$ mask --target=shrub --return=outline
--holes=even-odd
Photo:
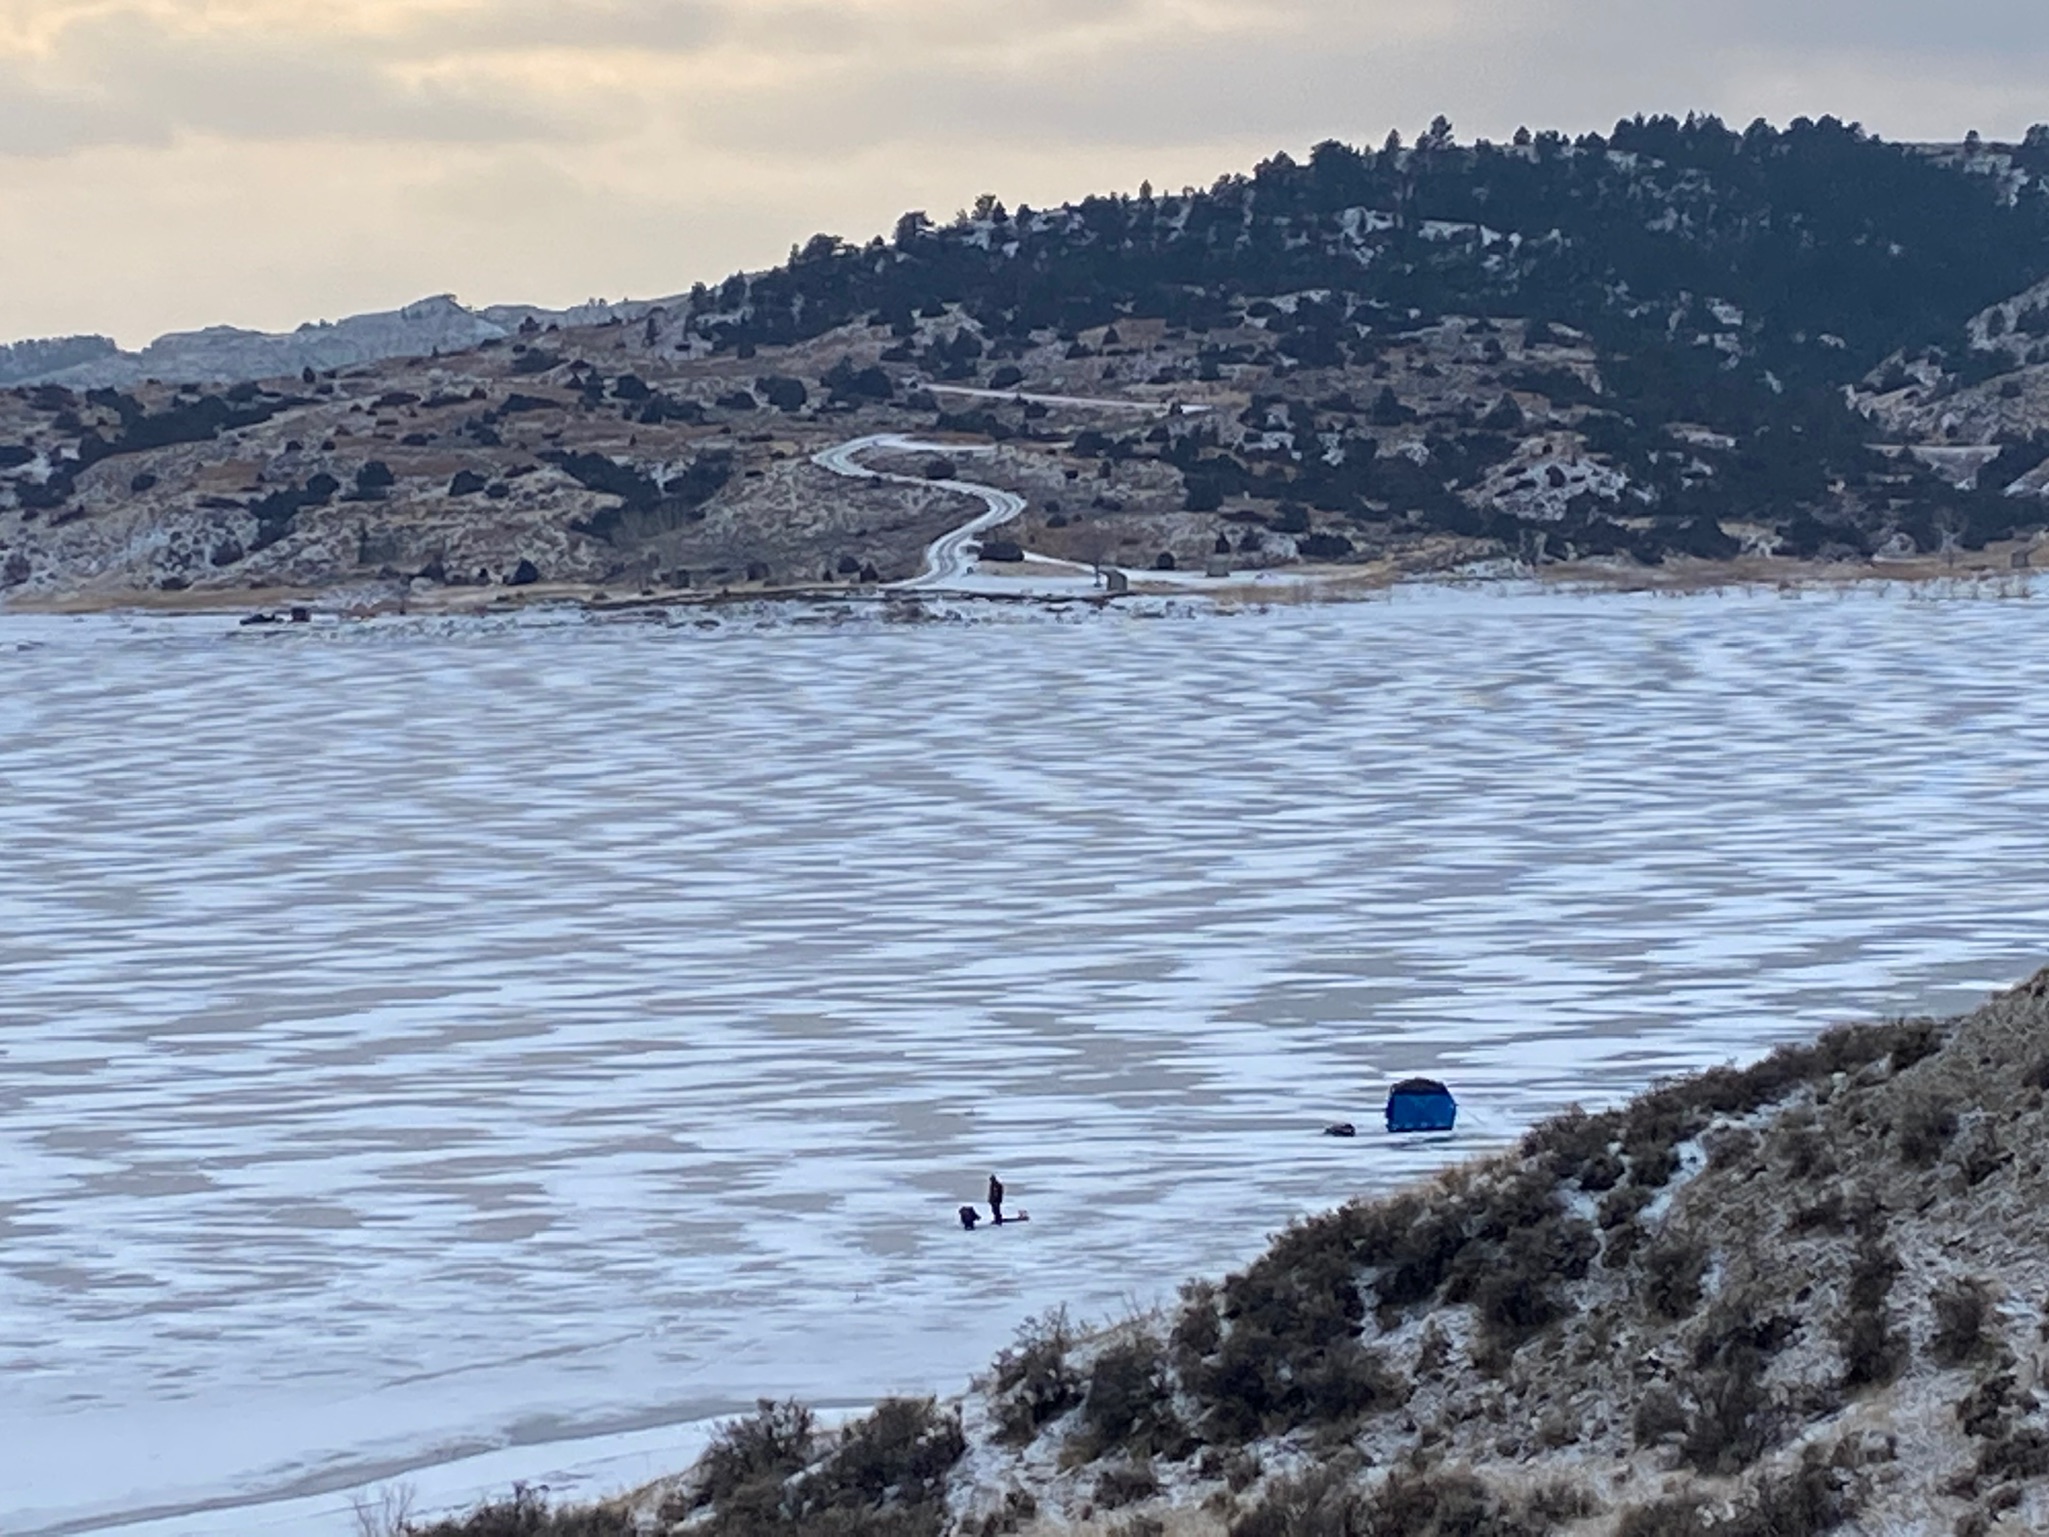
[[[1175,1455],[1185,1450],[1189,1434],[1173,1411],[1165,1344],[1148,1332],[1108,1347],[1096,1358],[1081,1407],[1086,1455],[1093,1459],[1121,1446],[1143,1455]]]
[[[816,1421],[809,1407],[793,1401],[780,1404],[762,1399],[753,1418],[733,1421],[716,1436],[697,1465],[697,1476],[688,1509],[697,1509],[726,1500],[746,1485],[769,1481],[779,1484],[805,1466],[817,1439]]]
[[[1150,1460],[1115,1466],[1102,1473],[1094,1485],[1093,1498],[1097,1504],[1107,1509],[1114,1509],[1157,1497],[1162,1491],[1162,1486]]]
[[[1644,1257],[1644,1295],[1647,1306],[1660,1317],[1676,1321],[1689,1317],[1701,1301],[1703,1280],[1710,1257],[1706,1245],[1694,1237],[1670,1238],[1652,1247]]]
[[[1632,1428],[1635,1441],[1639,1447],[1652,1447],[1666,1436],[1683,1432],[1689,1424],[1689,1417],[1676,1392],[1661,1384],[1654,1384],[1644,1390],[1634,1410]]]
[[[1375,1207],[1356,1203],[1290,1227],[1258,1262],[1214,1292],[1193,1293],[1175,1332],[1175,1349],[1183,1360],[1182,1377],[1215,1435],[1234,1442],[1305,1423],[1333,1423],[1404,1400],[1406,1393],[1377,1356],[1359,1344],[1366,1310],[1358,1275],[1361,1264],[1382,1263],[1382,1295],[1400,1282],[1401,1262],[1394,1257],[1437,1242],[1440,1220],[1456,1238],[1456,1216],[1445,1211],[1430,1218],[1428,1206],[1413,1196]],[[1427,1283],[1412,1301],[1434,1290],[1454,1249],[1437,1252]],[[1411,1212],[1426,1213],[1418,1229],[1407,1223]]]
[[[1597,1221],[1603,1229],[1619,1228],[1633,1223],[1635,1218],[1654,1198],[1650,1191],[1640,1184],[1612,1189],[1604,1197],[1597,1210]]]
[[[1610,1149],[1620,1119],[1613,1114],[1591,1115],[1577,1104],[1526,1132],[1518,1148],[1518,1155],[1526,1161],[1542,1160],[1553,1180],[1573,1179],[1588,1162]]]
[[[1352,541],[1340,534],[1318,531],[1301,536],[1297,541],[1297,552],[1303,559],[1318,561],[1333,561],[1340,560],[1356,552]]]
[[[1688,1464],[1708,1473],[1733,1473],[1749,1466],[1768,1448],[1774,1437],[1769,1398],[1762,1384],[1763,1359],[1754,1347],[1745,1343],[1731,1346],[1698,1372],[1693,1388],[1696,1405],[1681,1445],[1681,1455]]]
[[[1930,1097],[1916,1097],[1902,1110],[1897,1129],[1901,1156],[1915,1168],[1926,1168],[1935,1162],[1956,1132],[1959,1123],[1954,1108],[1947,1103]]]
[[[1813,1232],[1843,1232],[1851,1225],[1852,1219],[1840,1190],[1829,1190],[1813,1203],[1796,1210],[1788,1220],[1788,1233],[1796,1235]]]
[[[1587,1489],[1561,1478],[1539,1486],[1528,1498],[1528,1514],[1545,1522],[1562,1523],[1585,1520],[1601,1513],[1601,1504],[1597,1496]]]
[[[1705,1139],[1709,1168],[1716,1170],[1728,1170],[1750,1161],[1758,1155],[1760,1140],[1756,1132],[1746,1127],[1735,1127],[1712,1133]]]
[[[1694,1376],[1689,1386],[1695,1403],[1680,1452],[1688,1464],[1709,1473],[1736,1473],[1752,1464],[1776,1441],[1782,1422],[1761,1382],[1767,1360],[1794,1338],[1798,1328],[1790,1318],[1762,1313],[1757,1297],[1737,1292],[1719,1299],[1693,1349]]]
[[[1073,1340],[1071,1324],[1064,1308],[1051,1311],[1020,1326],[1015,1344],[1000,1356],[994,1366],[997,1393],[1009,1400],[999,1408],[999,1438],[1012,1444],[1027,1444],[1042,1426],[1075,1406],[1082,1398],[1082,1379],[1069,1360]]]
[[[945,1477],[967,1449],[958,1417],[940,1412],[933,1400],[889,1399],[879,1404],[872,1414],[848,1428],[829,1457],[813,1472],[800,1479],[794,1498],[800,1511],[881,1506],[887,1499],[914,1506],[943,1500]]]
[[[1855,1515],[1857,1502],[1844,1474],[1819,1450],[1810,1448],[1794,1469],[1760,1479],[1740,1495],[1732,1515],[1718,1515],[1696,1497],[1685,1496],[1626,1511],[1616,1528],[1616,1537],[1818,1537],[1837,1528]]]
[[[1978,1355],[1985,1346],[1984,1327],[1991,1309],[1991,1292],[1987,1284],[1975,1279],[1962,1279],[1938,1289],[1930,1298],[1936,1325],[1930,1344],[1930,1353],[1939,1365],[1951,1367],[1963,1365]]]
[[[764,1402],[755,1418],[729,1426],[700,1463],[694,1486],[683,1498],[666,1501],[659,1514],[665,1525],[685,1521],[703,1537],[751,1537],[783,1530],[797,1537],[936,1537],[943,1520],[944,1478],[966,1449],[958,1417],[939,1412],[931,1400],[886,1400],[869,1416],[845,1429],[824,1459],[807,1469],[822,1441],[807,1409]],[[607,1528],[593,1537],[612,1537]]]
[[[1351,1464],[1339,1460],[1270,1486],[1260,1503],[1231,1525],[1231,1537],[1536,1537],[1550,1529],[1556,1517],[1528,1517],[1507,1507],[1470,1473],[1440,1469],[1399,1469],[1370,1494],[1358,1488],[1358,1474]]]
[[[1228,1537],[1358,1537],[1364,1530],[1364,1503],[1346,1466],[1319,1467],[1297,1478],[1278,1481],[1266,1490],[1258,1505],[1230,1525]]]
[[[1484,1273],[1469,1294],[1483,1326],[1496,1349],[1507,1350],[1569,1313],[1571,1307],[1559,1288],[1559,1281],[1583,1279],[1600,1244],[1592,1226],[1577,1219],[1564,1219],[1518,1230],[1489,1255]],[[1456,1299],[1460,1287],[1448,1288],[1447,1297]]]
[[[821,382],[836,402],[857,404],[862,401],[887,401],[894,393],[895,386],[890,374],[876,366],[858,369],[854,366],[850,357],[844,357],[821,376]]]
[[[1892,1382],[1904,1364],[1905,1350],[1893,1328],[1886,1304],[1894,1281],[1901,1269],[1896,1255],[1874,1232],[1868,1232],[1861,1240],[1852,1267],[1845,1310],[1837,1320],[1835,1332],[1844,1360],[1843,1385],[1848,1392]]]
[[[1804,1110],[1787,1117],[1775,1134],[1774,1141],[1784,1157],[1790,1177],[1796,1181],[1806,1181],[1818,1175],[1834,1174],[1836,1167],[1828,1139],[1816,1123],[1812,1111]]]
[[[1955,1406],[1956,1419],[1966,1435],[1979,1439],[1996,1439],[2006,1434],[2012,1423],[2012,1413],[2016,1400],[2017,1379],[2011,1370],[2000,1370],[1980,1380]]]
[[[802,409],[808,402],[809,392],[801,380],[789,376],[771,375],[759,378],[755,382],[755,394],[771,406],[786,413],[793,413]]]
[[[1997,1133],[1989,1123],[1981,1122],[1972,1129],[1958,1155],[1967,1185],[1977,1186],[2012,1160],[2011,1156],[2003,1147]]]
[[[2049,1431],[2039,1426],[2023,1425],[2009,1430],[1982,1448],[1976,1466],[1976,1474],[1981,1481],[1993,1482],[2038,1479],[2049,1473]]]
[[[399,1529],[408,1537],[634,1537],[636,1527],[629,1515],[613,1507],[584,1507],[559,1511],[550,1508],[545,1492],[517,1483],[508,1499],[482,1505],[466,1516],[451,1518],[420,1528],[404,1522]]]
[[[1888,1064],[1892,1072],[1900,1073],[1938,1052],[1942,1044],[1942,1028],[1934,1021],[1899,1021],[1889,1027],[1892,1037],[1888,1054]]]
[[[1449,1360],[1453,1342],[1438,1319],[1432,1318],[1426,1324],[1420,1340],[1414,1369],[1418,1377],[1432,1377],[1442,1372]]]
[[[1362,1510],[1362,1520],[1352,1529],[1362,1537],[1537,1537],[1552,1525],[1548,1519],[1537,1525],[1507,1509],[1478,1478],[1463,1472],[1435,1470],[1398,1470],[1377,1488]]]
[[[1175,1366],[1184,1378],[1193,1376],[1200,1368],[1204,1358],[1216,1351],[1223,1337],[1217,1286],[1207,1280],[1185,1283],[1181,1291],[1183,1305],[1170,1336],[1170,1346]]]

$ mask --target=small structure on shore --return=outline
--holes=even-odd
[[[1457,1111],[1456,1101],[1443,1083],[1425,1078],[1413,1078],[1398,1083],[1390,1092],[1385,1111],[1387,1128],[1390,1133],[1448,1131],[1454,1129]]]

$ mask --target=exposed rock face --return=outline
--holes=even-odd
[[[112,339],[100,335],[19,342],[0,346],[0,386],[40,383],[59,377],[71,371],[114,362],[123,356]]]
[[[473,312],[446,294],[392,310],[303,325],[291,333],[266,333],[224,326],[162,336],[136,353],[123,352],[107,337],[83,337],[0,346],[0,385],[55,383],[77,388],[131,386],[149,380],[208,383],[285,377],[309,369],[322,371],[393,359],[466,351],[486,340],[506,338],[528,318],[546,325],[599,325],[641,316],[664,301],[610,305],[595,303],[562,312],[514,305]]]

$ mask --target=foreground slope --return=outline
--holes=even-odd
[[[612,1508],[559,1514],[503,1507],[441,1530],[972,1533],[1052,1531],[1393,1534],[1960,1532],[2039,1531],[2049,1526],[2049,1408],[2041,1379],[2049,1335],[2049,1253],[2040,1231],[2049,1125],[2049,971],[1964,1018],[1840,1029],[1754,1065],[1678,1080],[1600,1116],[1575,1112],[1534,1129],[1515,1150],[1386,1199],[1357,1202],[1294,1226],[1243,1273],[1186,1288],[1179,1311],[1080,1336],[1057,1317],[1029,1325],[987,1378],[955,1404],[892,1402],[840,1435],[822,1435],[794,1405],[734,1426],[695,1473]]]

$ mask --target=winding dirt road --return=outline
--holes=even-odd
[[[939,479],[875,470],[860,463],[858,455],[877,450],[912,453],[926,452],[953,457],[994,452],[990,447],[930,443],[898,434],[878,434],[855,439],[813,455],[815,465],[842,476],[949,490],[983,500],[987,509],[971,521],[934,541],[925,551],[924,568],[918,576],[890,585],[905,589],[932,589],[961,581],[971,573],[974,558],[967,548],[978,536],[1019,516],[1027,505],[1024,497],[992,487],[957,479]]]
[[[954,479],[931,480],[921,476],[874,470],[860,463],[859,455],[875,450],[955,456],[994,453],[993,446],[931,443],[897,433],[863,436],[813,455],[813,463],[835,475],[951,490],[984,501],[987,510],[967,524],[944,535],[927,547],[921,574],[890,586],[900,589],[936,589],[962,581],[972,573],[975,558],[966,548],[985,532],[1013,520],[1026,509],[1024,497],[976,482]],[[934,392],[1074,408],[1130,410],[1159,415],[1204,413],[1212,408],[1204,405],[1101,399],[934,385]],[[1035,560],[1076,570],[1091,570],[1073,563],[1034,555]]]

